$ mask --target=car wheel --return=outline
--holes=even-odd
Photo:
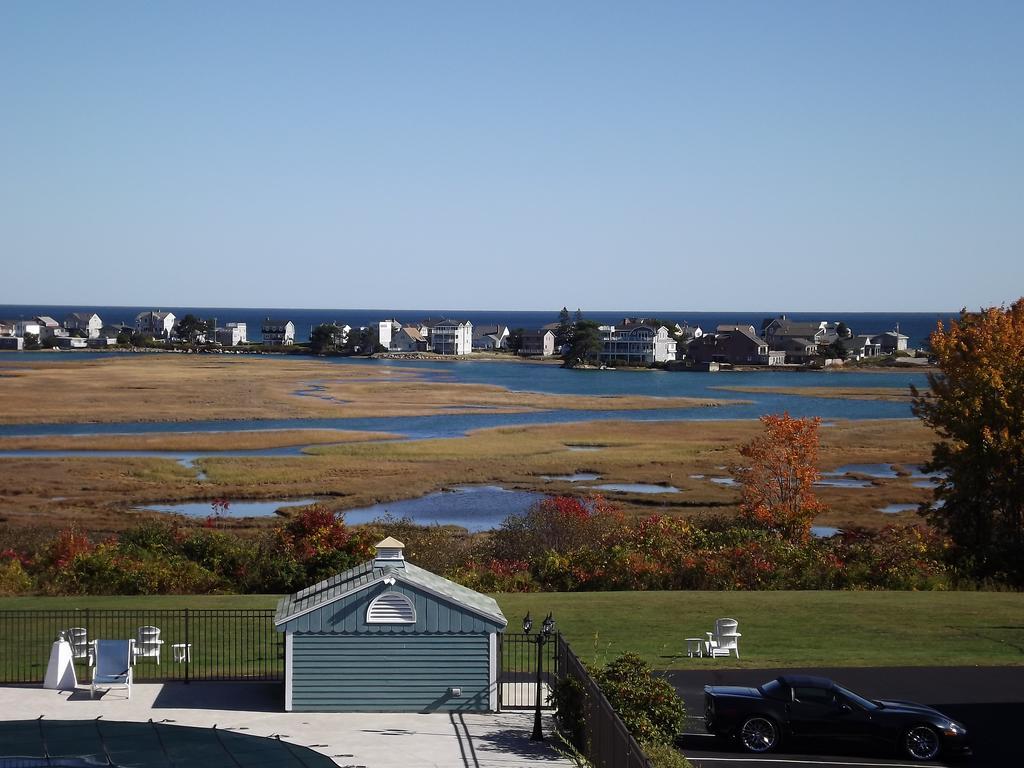
[[[913,760],[933,760],[940,752],[940,743],[938,734],[932,727],[925,725],[919,725],[910,729],[904,734],[903,741],[904,752]]]
[[[743,748],[749,752],[760,753],[771,751],[778,744],[778,730],[774,722],[767,717],[756,715],[744,720],[739,731],[739,739]]]

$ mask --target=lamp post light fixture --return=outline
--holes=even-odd
[[[550,637],[554,631],[555,622],[550,611],[543,621],[536,637],[537,651],[536,683],[535,688],[535,711],[534,726],[531,741],[543,741],[544,737],[541,723],[543,645]],[[529,635],[534,625],[529,612],[523,619],[523,629],[525,634]]]

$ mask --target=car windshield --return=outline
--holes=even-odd
[[[875,702],[867,699],[851,691],[840,686],[836,685],[835,690],[842,696],[846,698],[855,704],[867,710],[876,710],[881,707]]]
[[[777,680],[773,680],[764,684],[760,687],[761,693],[767,697],[786,700],[787,694],[783,685]]]

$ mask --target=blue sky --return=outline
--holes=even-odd
[[[1024,5],[1015,1],[589,2],[44,2],[0,2],[0,303],[523,309],[648,307],[653,310],[943,310],[1011,302],[1024,292]]]

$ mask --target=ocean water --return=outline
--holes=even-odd
[[[215,318],[219,325],[233,321],[246,322],[249,341],[260,341],[260,324],[267,316],[294,321],[297,341],[308,340],[311,329],[322,323],[336,322],[356,327],[372,325],[383,319],[395,318],[404,323],[414,323],[426,317],[468,319],[476,325],[506,324],[511,328],[535,328],[558,320],[558,307],[549,312],[488,310],[330,309],[248,308],[152,306],[27,305],[0,305],[0,320],[16,319],[48,314],[61,322],[71,311],[90,311],[98,313],[105,324],[132,323],[139,312],[154,310],[172,311],[178,318],[190,313],[203,318]],[[783,309],[762,312],[734,311],[694,312],[683,309],[663,310],[591,311],[584,309],[584,317],[605,324],[616,324],[625,316],[653,317],[712,329],[720,324],[749,324],[760,330],[762,320],[784,313],[796,321],[844,321],[856,333],[879,333],[899,327],[899,331],[909,336],[911,346],[922,345],[939,320],[946,322],[959,314],[955,311],[922,313],[891,312],[873,313],[839,312],[787,312]]]

